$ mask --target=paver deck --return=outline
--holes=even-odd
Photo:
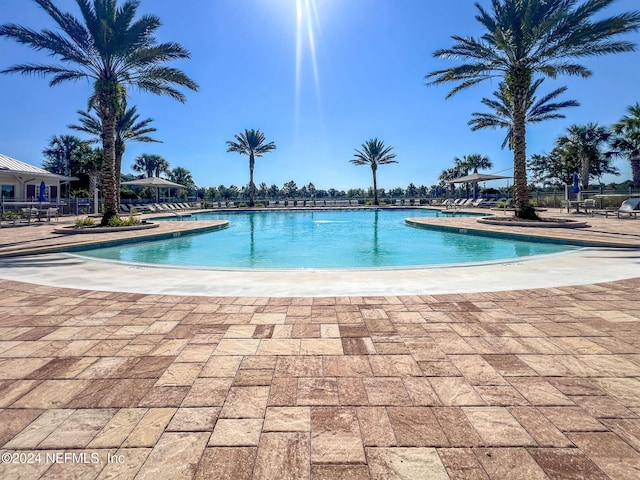
[[[173,296],[66,289],[0,280],[0,427],[0,479],[29,478],[368,479],[637,479],[640,475],[640,278],[602,284],[505,292],[439,295],[299,298]]]

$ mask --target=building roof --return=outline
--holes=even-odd
[[[7,156],[0,153],[0,174],[4,173],[12,175],[34,175],[40,177],[45,177],[62,179],[66,179],[66,177],[60,176],[40,168],[15,159]]]

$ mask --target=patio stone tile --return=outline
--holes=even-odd
[[[234,377],[238,370],[242,361],[243,356],[212,356],[202,369],[199,375],[201,377]]]
[[[11,405],[14,408],[41,408],[46,409],[63,407],[91,383],[87,380],[47,380],[37,386],[17,401]]]
[[[339,403],[342,406],[353,406],[368,405],[369,403],[364,384],[363,379],[359,377],[338,377],[337,380],[338,385]]]
[[[208,480],[214,478],[218,480],[251,480],[257,451],[256,447],[213,447],[206,448],[195,473],[195,480]]]
[[[435,378],[428,378],[443,406],[465,406],[484,405],[485,403],[468,382],[462,377],[433,377]]]
[[[167,427],[166,431],[183,432],[212,432],[220,411],[220,407],[194,407],[192,408],[178,408],[172,419]]]
[[[0,359],[0,380],[15,379],[22,379],[31,373],[37,370],[48,363],[52,358],[10,358],[8,359]],[[7,352],[3,353],[6,357]]]
[[[261,340],[257,339],[237,339],[223,338],[217,346],[212,355],[236,356],[234,355],[255,355]]]
[[[535,377],[510,377],[508,382],[524,396],[532,405],[541,406],[553,406],[566,405],[570,406],[574,405],[572,401],[549,383],[546,379]]]
[[[612,432],[582,432],[580,433],[571,433],[567,435],[572,442],[586,455],[607,475],[611,478],[630,479],[638,478],[640,471],[640,454]]]
[[[631,410],[625,407],[621,402],[614,398],[609,396],[571,396],[570,399],[575,403],[581,407],[592,416],[600,419],[605,418],[637,418],[638,415]]]
[[[573,445],[562,432],[552,423],[546,418],[538,408],[530,407],[510,407],[509,411],[534,439],[539,446],[544,447],[569,447]]]
[[[260,344],[255,355],[300,355],[300,350],[301,340],[297,339],[264,339],[260,340]]]
[[[356,410],[364,446],[393,446],[397,445],[396,439],[388,416],[387,411],[384,407],[358,407]]]
[[[19,410],[15,409],[5,410],[0,411],[0,447],[7,443],[26,427],[34,421],[39,416],[43,413],[44,410],[30,409]]]
[[[440,400],[433,389],[427,378],[421,377],[404,377],[403,380],[404,385],[413,405],[418,406],[434,406],[441,405]]]
[[[298,379],[289,377],[274,377],[271,387],[268,404],[270,406],[294,406],[297,404],[298,392]]]
[[[323,374],[323,361],[321,357],[315,356],[285,356],[281,357],[278,357],[275,369],[275,376],[307,377],[320,376]]]
[[[599,387],[594,379],[589,378],[569,377],[563,377],[561,378],[548,378],[547,380],[556,388],[565,395],[578,396],[582,395],[589,396],[597,396],[606,395],[606,392]]]
[[[0,408],[6,408],[33,388],[41,383],[41,381],[31,380],[8,380],[6,381],[0,381]]]
[[[339,339],[300,339],[300,355],[344,355],[342,341]]]
[[[257,386],[251,387],[231,387],[225,401],[220,414],[220,418],[263,418],[264,416],[269,394],[269,387]]]
[[[298,378],[297,389],[297,405],[303,406],[326,405],[338,405],[339,401],[337,385],[337,380],[334,378],[305,378]]]
[[[384,480],[388,479],[401,480],[412,480],[420,478],[435,480],[450,480],[435,448],[398,448],[368,447],[366,451],[372,480]]]
[[[605,431],[608,429],[584,410],[578,407],[545,407],[538,410],[553,423],[557,428],[563,432],[598,431]]]
[[[183,407],[214,406],[222,406],[227,396],[233,380],[232,378],[225,377],[217,378],[213,377],[211,378],[197,378],[193,383],[182,404]]]
[[[67,358],[55,358],[35,371],[26,376],[27,378],[34,379],[43,379],[47,380],[56,379],[70,379],[75,377],[90,365],[95,362],[98,358],[86,357],[69,357]]]
[[[338,377],[364,377],[373,375],[369,361],[368,356],[326,356],[322,358],[323,375],[327,376]]]
[[[184,347],[180,354],[175,360],[177,362],[207,362],[211,356],[213,352],[217,345],[197,344],[191,344]]]
[[[623,403],[626,407],[640,407],[640,380],[633,378],[604,378],[596,380],[598,385],[607,393]]]
[[[113,378],[138,378],[157,379],[161,377],[167,369],[173,362],[175,358],[170,356],[166,357],[144,357],[138,358],[136,362],[131,365],[130,369],[119,371]]]
[[[272,433],[265,433],[261,436],[252,479],[259,480],[270,480],[274,478],[309,480],[310,448],[310,439],[309,434],[297,432],[293,433]]]
[[[140,401],[137,406],[142,407],[156,408],[161,407],[176,407],[180,405],[189,391],[189,387],[151,387]]]
[[[370,480],[369,471],[366,465],[311,465],[311,480]]]
[[[444,432],[438,422],[431,409],[424,407],[387,407],[390,422],[399,446],[426,447],[445,447],[449,446],[449,442]]]
[[[141,480],[147,479],[158,480],[165,479],[169,480],[180,479],[189,480],[193,478],[201,456],[206,446],[209,435],[206,433],[168,432],[163,434],[149,455],[136,477]],[[165,465],[173,465],[169,470]]]
[[[407,406],[413,404],[400,378],[396,377],[374,377],[372,378],[364,378],[363,381],[369,403],[371,406],[380,405],[390,405]]]
[[[115,410],[95,409],[90,410],[77,410],[70,416],[46,438],[37,446],[40,448],[60,449],[71,448],[85,448],[97,434],[109,421],[115,415]]]
[[[135,447],[153,447],[159,439],[175,412],[176,408],[149,408],[145,414],[128,436],[122,446],[126,448]]]
[[[147,412],[147,409],[141,408],[125,408],[119,410],[108,422],[88,445],[89,448],[119,448],[125,440]]]
[[[255,332],[257,326],[251,325],[230,325],[226,331],[223,337],[225,339],[229,339],[233,338],[238,339],[251,339]]]
[[[169,366],[157,381],[154,386],[191,386],[204,366],[204,363],[178,363],[174,362]]]
[[[309,432],[311,427],[311,412],[310,407],[267,407],[263,429],[264,432]]]
[[[529,449],[528,452],[551,479],[574,480],[592,479],[595,480],[607,480],[610,478],[601,471],[586,455],[577,449],[573,448],[552,449],[547,448],[543,449]]]
[[[369,337],[369,331],[365,325],[338,325],[339,333],[340,333],[340,337],[344,338],[357,337]]]
[[[479,355],[448,355],[449,359],[454,365],[458,369],[471,385],[507,385],[506,381],[498,374],[494,368]]]
[[[273,370],[259,369],[240,369],[234,379],[233,386],[270,386],[273,378]]]
[[[74,410],[68,409],[64,410],[52,409],[44,412],[36,419],[19,432],[20,433],[4,444],[4,449],[33,449],[66,420],[70,416],[74,413]]]
[[[257,446],[260,440],[263,422],[263,419],[218,419],[208,443],[209,446]]]
[[[425,377],[435,377],[439,376],[446,377],[460,376],[461,374],[453,364],[447,360],[442,361],[419,361],[417,362]]]
[[[377,352],[371,338],[359,337],[345,337],[341,338],[343,351],[345,355],[375,355]]]
[[[338,325],[326,324],[320,324],[320,338],[341,338],[339,327]]]
[[[439,423],[439,424],[447,438],[451,447],[475,447],[484,445],[484,441],[480,437],[461,408],[459,407],[435,407],[432,411]]]
[[[80,453],[81,457],[81,461],[75,463],[70,461],[52,464],[40,478],[44,480],[59,480],[81,478],[96,478],[104,466],[101,462],[91,463],[92,455],[97,455],[98,459],[106,460],[107,453],[115,453],[115,451],[93,450],[84,450]],[[59,449],[53,451],[49,451],[50,455],[55,455],[61,453]],[[63,452],[67,454],[72,452]],[[43,455],[46,454],[44,450]]]
[[[475,389],[488,406],[510,406],[527,405],[530,403],[516,390],[510,386],[476,386]]]
[[[534,446],[535,442],[527,432],[509,412],[507,409],[499,407],[463,407],[463,411],[486,445],[491,446]]]
[[[490,480],[482,467],[471,449],[455,448],[440,448],[437,451],[444,466],[449,476],[450,480]]]
[[[511,480],[548,480],[548,477],[543,470],[529,454],[525,448],[504,448],[486,449],[482,448],[475,450],[476,457],[484,469],[492,480],[504,479],[508,478]]]
[[[84,390],[76,395],[73,400],[67,403],[68,408],[102,408],[115,407],[124,408],[137,406],[153,385],[155,381],[154,379],[127,379],[119,380],[111,379],[91,381]]]
[[[365,463],[365,455],[356,413],[354,408],[326,407],[312,407],[311,412],[311,463],[319,464]]]
[[[123,448],[116,451],[114,455],[121,456],[124,460],[123,464],[114,462],[106,464],[95,480],[120,479],[134,478],[146,460],[152,449],[150,448]]]

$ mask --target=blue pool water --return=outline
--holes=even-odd
[[[91,250],[82,252],[84,256],[123,261],[170,265],[247,268],[347,268],[412,266],[487,261],[561,252],[573,248],[565,245],[527,242],[508,239],[451,233],[408,226],[403,219],[413,217],[443,216],[441,212],[417,209],[379,210],[328,210],[241,212],[215,212],[192,215],[194,220],[229,220],[229,228],[209,233],[185,236],[168,240],[150,241]]]

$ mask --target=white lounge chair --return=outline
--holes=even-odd
[[[635,198],[630,198],[624,201],[620,207],[617,211],[618,218],[620,218],[620,214],[628,215],[637,218],[637,214],[640,213],[640,196]]]

